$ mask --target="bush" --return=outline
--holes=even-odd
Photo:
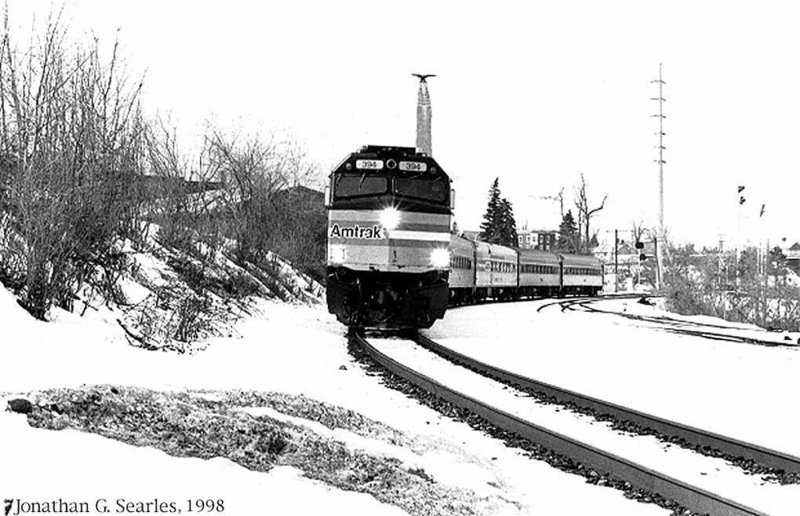
[[[237,276],[228,280],[207,276],[206,265],[211,265],[224,247],[234,246],[239,263],[266,264],[273,249],[287,254],[289,259],[321,278],[324,258],[324,210],[306,203],[276,203],[276,193],[312,180],[316,171],[296,145],[271,138],[226,136],[210,127],[199,155],[188,158],[179,151],[176,134],[165,123],[145,122],[140,105],[141,82],[131,83],[119,72],[124,69],[115,44],[110,59],[102,60],[98,42],[75,46],[67,42],[67,34],[56,15],[40,39],[34,38],[26,49],[12,47],[6,18],[4,45],[0,46],[0,191],[0,281],[18,291],[24,306],[40,320],[54,304],[70,310],[77,295],[88,290],[114,300],[116,280],[133,267],[120,243],[138,245],[144,241],[145,221],[160,223],[159,240],[166,245],[186,252],[201,265],[179,264],[198,296],[207,288],[222,295],[244,296],[261,288],[255,282]]]
[[[769,329],[797,331],[800,327],[800,289],[789,284],[787,277],[788,270],[785,259],[779,249],[773,249],[768,255],[768,259],[761,258],[755,248],[743,250],[738,258],[732,253],[710,253],[699,255],[682,250],[672,250],[664,277],[664,291],[668,308],[679,313],[689,315],[711,315],[731,321],[755,324]]]
[[[143,124],[138,101],[141,84],[130,87],[117,71],[120,66],[115,47],[110,62],[101,62],[98,45],[68,53],[64,31],[57,20],[52,20],[41,42],[32,42],[29,49],[20,52],[5,44],[0,51],[3,67],[0,73],[0,148],[2,152],[0,207],[5,218],[5,231],[11,230],[25,243],[22,252],[24,274],[23,305],[36,317],[42,319],[53,302],[69,309],[77,291],[86,283],[113,296],[109,288],[118,274],[128,266],[118,247],[119,240],[136,236],[140,203],[136,180],[141,171],[141,139]]]

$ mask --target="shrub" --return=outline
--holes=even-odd
[[[141,85],[130,85],[120,75],[116,44],[110,62],[102,62],[97,42],[87,50],[67,51],[66,34],[57,19],[51,19],[43,39],[31,42],[29,50],[18,51],[6,43],[0,50],[3,67],[0,76],[0,153],[4,156],[1,176],[0,210],[14,222],[10,225],[25,245],[22,251],[24,274],[23,304],[36,317],[43,318],[53,302],[70,309],[76,292],[87,282],[97,289],[107,290],[112,278],[128,265],[116,247],[120,239],[136,237],[140,200],[136,186],[141,167],[140,151],[143,122],[138,102]],[[6,19],[5,34],[8,43],[9,23]]]

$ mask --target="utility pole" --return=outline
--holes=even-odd
[[[658,157],[657,161],[659,169],[659,220],[658,235],[662,240],[662,244],[665,240],[664,207],[664,164],[666,163],[663,156],[665,148],[663,141],[665,134],[663,128],[663,122],[665,118],[663,107],[665,100],[663,93],[663,86],[666,84],[662,76],[662,63],[659,63],[659,74],[658,79],[650,82],[658,84],[658,97],[650,99],[658,101],[658,114],[652,115],[652,117],[657,117],[659,122],[658,141]],[[661,278],[662,264],[660,248],[656,254],[657,267],[656,274],[656,288],[660,289],[661,285]]]
[[[564,191],[564,187],[562,187],[559,192],[555,197],[557,197],[559,201],[561,219],[563,220],[564,214],[564,199],[563,195]]]
[[[559,192],[559,193],[553,196],[541,195],[543,196],[528,195],[527,198],[543,200],[547,200],[559,203],[559,210],[560,216],[559,223],[563,221],[564,215],[564,198],[563,196],[564,188],[562,187]]]
[[[614,231],[614,239],[615,243],[614,252],[614,292],[616,293],[618,290],[618,246],[619,244],[618,231],[616,228]]]

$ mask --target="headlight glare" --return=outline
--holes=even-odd
[[[449,266],[450,262],[450,254],[448,250],[443,248],[439,248],[432,251],[431,256],[431,264],[435,267],[440,268],[444,268]]]
[[[399,225],[400,219],[400,212],[396,208],[392,207],[387,207],[382,211],[380,215],[380,219],[381,225],[385,228],[390,230],[394,229]]]
[[[346,248],[342,245],[331,245],[329,248],[329,260],[331,263],[340,264],[345,262],[346,256]]]

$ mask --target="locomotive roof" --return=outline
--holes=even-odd
[[[427,153],[419,152],[414,147],[392,146],[370,145],[364,145],[357,153],[395,153],[413,156],[427,157]]]
[[[427,162],[433,162],[440,171],[443,171],[433,157],[412,147],[392,146],[366,145],[344,158],[341,163],[334,168],[334,170],[338,169],[344,163],[356,157],[363,158],[386,158],[423,160]]]

